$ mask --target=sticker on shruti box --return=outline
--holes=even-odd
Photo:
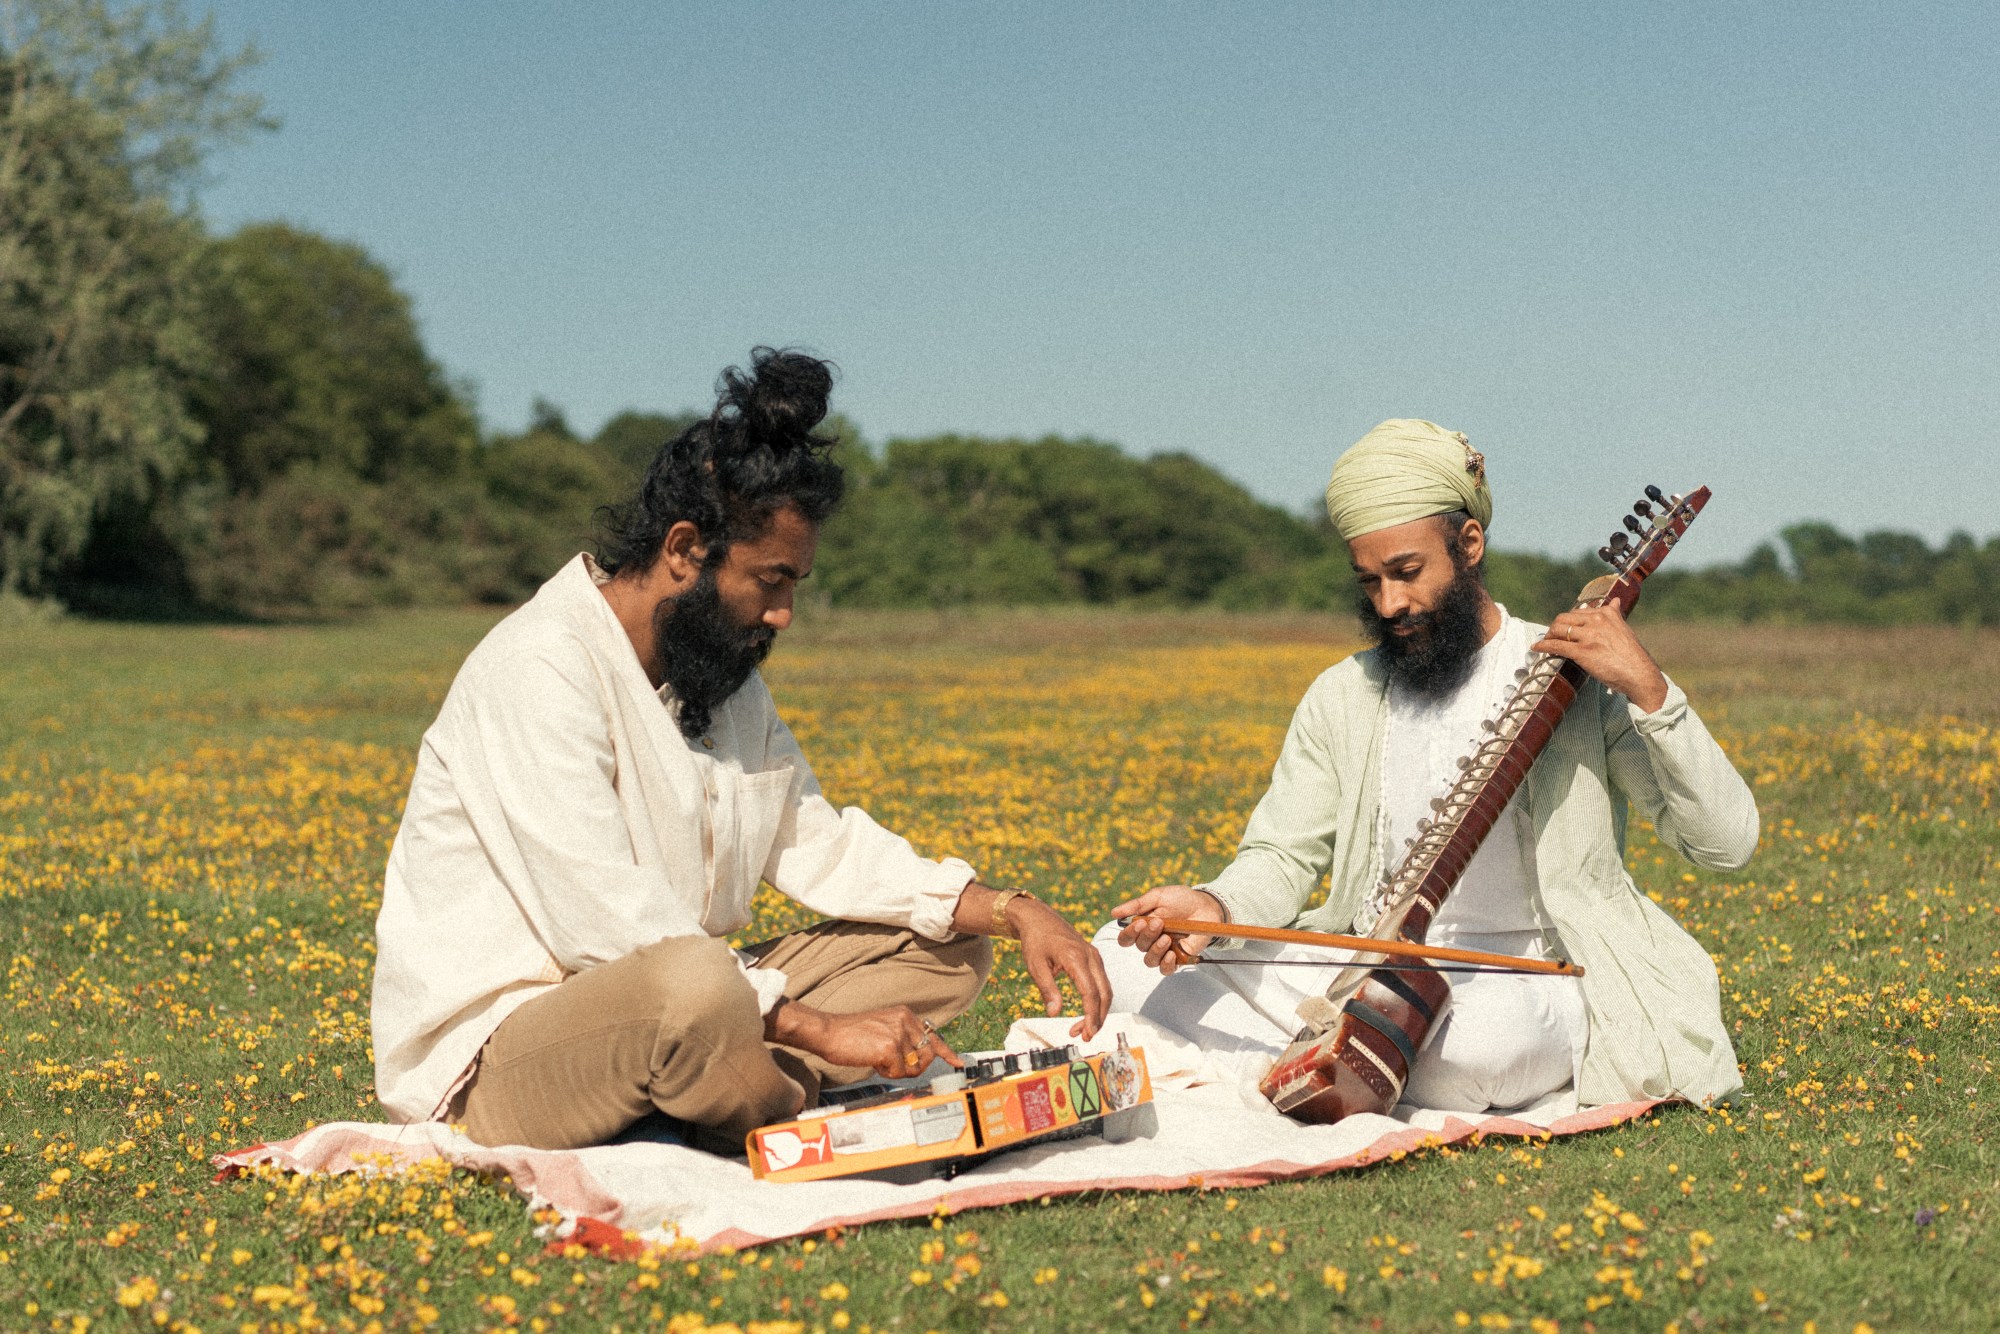
[[[890,1105],[837,1118],[831,1122],[833,1151],[838,1154],[869,1153],[910,1146],[919,1142],[910,1107],[906,1105]]]
[[[1043,1079],[1020,1086],[1019,1093],[1026,1130],[1032,1134],[1053,1128],[1058,1120],[1052,1105],[1048,1081]]]
[[[961,1098],[949,1102],[915,1109],[912,1113],[916,1145],[926,1145],[949,1142],[958,1139],[964,1131],[967,1120],[965,1101]]]
[[[1070,1066],[1069,1083],[1070,1098],[1078,1119],[1096,1117],[1103,1109],[1100,1081],[1095,1071],[1087,1062],[1078,1062]]]
[[[1139,1065],[1121,1033],[1117,1048],[1104,1055],[1100,1062],[1101,1076],[1104,1093],[1104,1105],[1107,1112],[1121,1111],[1137,1103],[1140,1089],[1140,1074]]]
[[[799,1166],[826,1162],[830,1155],[827,1127],[821,1124],[814,1133],[802,1134],[789,1129],[768,1131],[760,1137],[759,1144],[766,1172],[776,1172]]]

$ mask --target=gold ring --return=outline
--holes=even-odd
[[[919,1053],[915,1051],[905,1052],[904,1062],[905,1068],[916,1068],[919,1064],[921,1058]]]

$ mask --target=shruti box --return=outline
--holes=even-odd
[[[754,1130],[745,1141],[752,1175],[765,1180],[792,1182],[867,1174],[903,1179],[953,1174],[996,1152],[1091,1134],[1118,1141],[1150,1134],[1157,1125],[1144,1050],[1129,1047],[1121,1034],[1116,1050],[1085,1058],[1069,1047],[981,1058],[915,1089],[898,1089],[815,1110],[798,1119]]]

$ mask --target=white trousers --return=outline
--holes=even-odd
[[[1421,1107],[1466,1112],[1523,1109],[1573,1084],[1587,1038],[1587,1017],[1578,979],[1532,975],[1447,973],[1453,998],[1420,1051],[1402,1100]],[[1210,961],[1165,978],[1145,965],[1140,951],[1118,945],[1116,924],[1103,927],[1093,942],[1104,958],[1113,989],[1113,1010],[1135,1013],[1198,1045],[1239,1078],[1259,1079],[1300,1028],[1297,1005],[1309,996],[1322,995],[1338,969],[1318,965],[1323,961],[1347,958],[1344,952],[1258,942],[1212,953]],[[1463,936],[1451,945],[1540,958],[1541,939],[1533,934],[1498,937]]]

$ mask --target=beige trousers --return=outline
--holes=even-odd
[[[723,939],[675,936],[576,975],[512,1012],[483,1046],[474,1077],[454,1100],[447,1119],[463,1122],[470,1137],[482,1144],[568,1149],[602,1143],[654,1110],[697,1124],[730,1141],[815,1103],[820,1083],[851,1082],[869,1071],[829,1066],[813,1055],[766,1043],[756,997]],[[759,964],[787,974],[786,997],[828,1012],[852,1013],[901,1003],[940,1027],[969,1008],[991,968],[991,946],[984,937],[964,936],[940,945],[901,928],[831,921],[750,947]]]

